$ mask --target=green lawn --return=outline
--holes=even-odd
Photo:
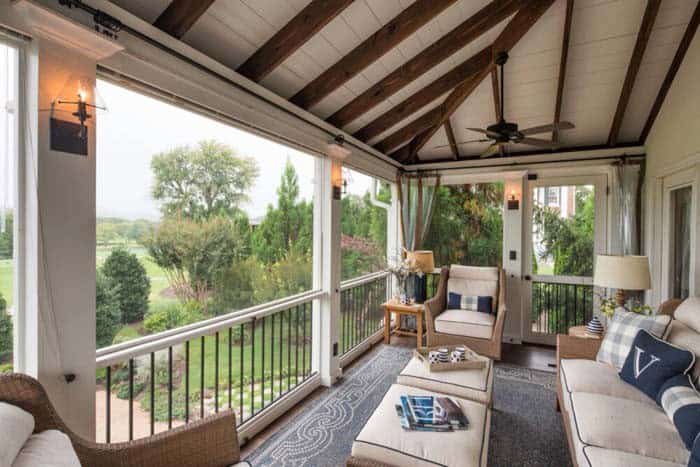
[[[13,298],[13,264],[12,260],[0,260],[0,293],[4,297],[8,304],[8,307],[11,306]]]

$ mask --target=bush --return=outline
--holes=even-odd
[[[197,301],[192,300],[183,304],[178,303],[165,305],[150,310],[146,315],[144,321],[144,326],[149,334],[160,332],[200,321],[204,318],[201,306]]]
[[[124,247],[116,247],[110,254],[102,267],[103,273],[118,287],[117,296],[122,316],[122,322],[127,324],[141,321],[148,309],[148,299],[150,292],[150,280],[144,267],[140,262],[135,254],[128,252]]]
[[[98,349],[112,344],[113,339],[120,329],[122,317],[119,306],[116,288],[107,277],[98,270],[96,277],[96,340]]]
[[[6,301],[0,293],[0,363],[4,363],[11,360],[13,348],[13,330],[12,319],[6,309],[7,305]]]

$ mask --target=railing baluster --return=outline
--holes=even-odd
[[[173,370],[172,366],[173,362],[173,351],[171,345],[168,349],[168,429],[172,429],[172,400],[173,384],[173,380],[172,376]]]
[[[302,375],[305,379],[306,377],[306,323],[307,307],[307,303],[304,303],[303,307],[303,321],[302,325],[303,331],[303,339],[302,344],[303,342],[302,353]]]
[[[190,342],[189,340],[185,342],[185,423],[188,424],[190,419],[189,401],[190,379],[189,375],[190,371]]]
[[[287,323],[288,327],[287,329],[288,333],[287,340],[287,393],[290,389],[291,381],[291,332],[292,328],[291,319],[291,309],[286,310],[287,316]]]
[[[266,344],[265,333],[265,316],[262,316],[261,344],[261,376],[260,380],[261,388],[261,408],[264,409],[266,405],[265,402],[265,348]]]
[[[244,324],[240,324],[240,353],[239,358],[240,362],[239,391],[239,402],[240,418],[242,424],[244,420],[243,407],[243,394],[244,372],[244,333]]]
[[[205,409],[204,405],[205,383],[205,336],[201,336],[200,343],[200,419],[204,419]]]
[[[154,436],[155,430],[155,409],[154,411],[155,403],[155,352],[151,352],[150,355],[150,434]]]
[[[298,373],[299,367],[299,305],[295,309],[295,342],[294,340],[295,346],[295,387],[299,381],[299,371]]]
[[[284,312],[279,312],[280,317],[279,336],[279,347],[280,345],[279,352],[279,397],[281,397],[283,393],[283,388],[282,390],[283,382],[283,347],[284,349],[283,342],[283,330]]]
[[[106,369],[106,428],[105,426],[106,440],[105,438],[106,443],[110,443],[111,439],[111,366],[107,366]]]
[[[275,400],[274,381],[274,377],[275,345],[275,322],[276,314],[271,315],[271,337],[270,366],[270,370],[271,374],[270,381],[270,400],[273,401]]]
[[[255,344],[256,338],[255,334],[256,324],[256,319],[254,318],[251,323],[251,367],[250,390],[250,406],[251,410],[250,413],[251,417],[255,415],[255,409],[254,405],[255,397]]]
[[[232,407],[232,348],[233,344],[232,337],[232,327],[229,327],[228,330],[228,408],[231,409]]]
[[[219,362],[220,364],[219,355],[219,332],[216,332],[215,335],[215,378],[214,376],[215,381],[214,385],[215,391],[215,413],[218,413],[219,409]]]
[[[134,360],[132,357],[129,361],[129,373],[128,377],[129,395],[128,420],[129,425],[128,428],[129,437],[129,441],[133,440],[133,408],[134,386]]]

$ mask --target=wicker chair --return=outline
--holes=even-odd
[[[480,354],[496,360],[501,360],[501,347],[504,324],[506,315],[505,296],[505,276],[502,268],[498,268],[498,289],[495,302],[493,305],[497,313],[490,338],[477,337],[437,332],[435,326],[435,320],[447,307],[447,286],[450,272],[450,268],[444,267],[441,271],[437,293],[433,298],[425,302],[425,314],[427,333],[427,346],[452,345],[465,345]]]
[[[29,376],[18,374],[0,375],[0,401],[14,405],[32,414],[35,420],[35,433],[50,429],[58,430],[68,435],[83,467],[164,467],[168,466],[189,467],[220,467],[229,466],[238,462],[240,458],[240,452],[235,425],[235,414],[230,411],[224,411],[210,417],[150,437],[122,443],[103,444],[87,441],[71,431],[60,418],[51,403],[47,394],[39,382]]]

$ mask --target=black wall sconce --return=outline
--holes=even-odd
[[[507,200],[507,209],[510,210],[518,210],[519,208],[519,200],[515,191],[516,190],[512,190]]]
[[[59,95],[51,104],[50,130],[51,134],[51,149],[72,154],[88,156],[88,128],[86,122],[93,117],[94,113],[98,111],[107,111],[106,106],[102,103],[92,80],[84,78],[78,78],[71,76]],[[69,115],[75,119],[74,121],[63,119]]]

